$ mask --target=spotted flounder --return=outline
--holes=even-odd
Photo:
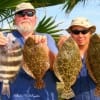
[[[24,69],[28,70],[27,71],[29,70],[30,75],[34,78],[35,78],[35,82],[34,87],[38,88],[39,89],[43,88],[45,87],[45,83],[43,79],[43,78],[45,74],[49,68],[50,67],[49,62],[49,56],[42,44],[36,44],[32,38],[30,37],[26,40],[23,50],[23,54],[24,62],[26,67]]]
[[[54,68],[54,72],[60,81],[64,83],[64,87],[62,92],[61,94],[61,98],[68,99],[69,99],[75,96],[75,95],[72,89],[71,88],[71,87],[75,82],[78,75],[80,71],[82,66],[82,62],[81,61],[79,49],[75,42],[74,41],[70,36],[64,43],[60,49],[59,50],[56,60],[55,60],[53,68]]]
[[[94,81],[96,84],[95,95],[100,96],[100,38],[97,34],[93,34],[91,37],[89,45],[87,52],[86,60],[87,68],[91,77]]]

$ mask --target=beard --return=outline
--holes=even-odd
[[[19,25],[15,25],[16,29],[21,33],[29,33],[27,34],[32,33],[33,33],[34,29],[35,29],[31,23],[27,21],[25,21],[21,22]]]

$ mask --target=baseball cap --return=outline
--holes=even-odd
[[[74,19],[73,19],[70,26],[68,27],[67,31],[70,32],[71,28],[74,26],[81,26],[82,27],[91,29],[92,32],[95,32],[96,28],[96,26],[91,24],[87,18],[83,17],[78,17]]]
[[[21,3],[17,5],[15,10],[15,14],[20,11],[27,10],[35,10],[34,6],[30,3],[24,2],[25,3]]]

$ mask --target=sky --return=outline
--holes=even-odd
[[[75,7],[71,12],[70,14],[69,12],[69,15],[65,13],[65,11],[61,8],[63,8],[63,4],[55,6],[48,7],[37,9],[36,8],[37,12],[38,20],[41,20],[46,13],[46,16],[50,17],[51,16],[57,19],[55,19],[56,21],[56,23],[63,23],[61,24],[60,24],[58,28],[64,29],[68,28],[68,27],[70,24],[72,19],[80,16],[88,18],[91,23],[96,26],[96,33],[100,34],[100,12],[99,14],[100,10],[100,0],[85,0],[87,1],[84,7],[83,3],[80,3],[77,5]],[[62,34],[69,34],[65,31],[64,31],[62,32],[60,33]]]

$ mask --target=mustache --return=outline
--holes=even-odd
[[[20,23],[22,23],[26,22],[30,23],[30,20],[25,20],[27,19],[20,21]]]

